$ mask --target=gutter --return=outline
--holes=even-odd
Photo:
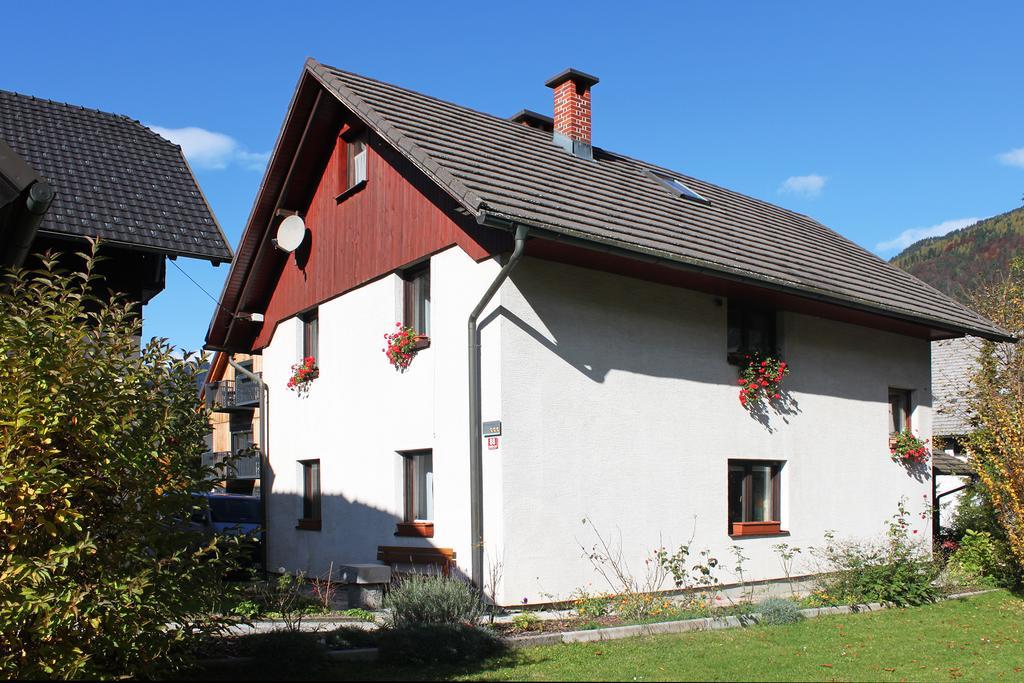
[[[38,227],[49,208],[55,196],[54,188],[46,181],[35,181],[24,194],[23,206],[17,212],[17,217],[12,223],[7,253],[3,258],[3,265],[20,267],[24,262],[36,237]]]
[[[484,588],[484,566],[483,485],[482,463],[481,378],[480,358],[481,352],[478,319],[483,310],[520,260],[524,252],[528,229],[526,225],[514,224],[515,244],[512,254],[471,312],[468,319],[468,365],[470,468],[471,544],[471,576],[473,584],[482,592]],[[477,221],[483,224],[487,221],[487,214],[482,211]]]
[[[262,534],[261,544],[261,563],[265,574],[267,570],[268,546],[268,524],[267,501],[269,494],[268,485],[268,471],[269,459],[267,453],[267,425],[266,398],[268,391],[267,387],[262,378],[239,364],[231,357],[227,356],[228,363],[239,373],[256,383],[259,388],[259,447],[260,469],[260,501],[259,505]]]

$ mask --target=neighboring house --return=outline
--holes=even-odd
[[[932,380],[934,400],[933,439],[934,502],[935,506],[934,530],[950,526],[963,488],[974,475],[970,462],[966,436],[974,429],[970,423],[970,410],[967,402],[971,384],[971,376],[976,369],[979,339],[966,337],[933,342],[931,346],[932,358]]]
[[[211,431],[203,458],[204,466],[220,466],[223,473],[222,486],[228,493],[260,494],[260,460],[258,451],[260,430],[259,384],[230,364],[229,359],[259,377],[262,369],[262,358],[258,355],[218,353],[212,359],[201,396],[211,414]]]
[[[82,261],[73,254],[84,249],[84,238],[101,238],[104,261],[97,267],[106,287],[123,294],[142,306],[165,287],[165,257],[185,256],[220,263],[232,260],[231,249],[179,148],[131,118],[0,90],[0,264],[34,266],[34,255],[50,250],[64,254],[63,265],[78,270]]]
[[[602,587],[582,549],[596,543],[591,525],[618,546],[632,570],[641,575],[652,548],[691,543],[728,563],[731,545],[743,548],[746,580],[777,580],[784,575],[772,545],[783,542],[803,548],[823,544],[826,531],[857,537],[878,536],[903,497],[915,513],[930,500],[929,469],[907,469],[889,459],[888,436],[893,424],[907,424],[925,439],[933,433],[929,342],[967,333],[1000,340],[1007,334],[975,313],[809,218],[691,177],[591,145],[591,89],[598,79],[570,69],[546,83],[555,90],[554,120],[528,111],[506,120],[310,61],[305,66],[207,335],[209,349],[261,354],[268,393],[265,488],[270,566],[319,573],[343,563],[449,562],[480,585],[499,561],[503,568],[496,599],[503,604],[564,599],[581,586]],[[774,410],[748,412],[738,401],[737,372],[745,349],[780,355],[791,365],[784,398]],[[405,373],[394,370],[381,351],[397,320],[420,333],[419,351]],[[320,373],[305,398],[287,390],[293,364],[314,354]],[[274,247],[281,222],[297,212],[307,229],[293,254]]]

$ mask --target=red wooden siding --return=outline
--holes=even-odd
[[[455,202],[390,147],[371,135],[368,151],[366,185],[338,203],[335,198],[345,189],[346,145],[341,139],[337,141],[305,215],[308,231],[307,240],[294,256],[289,256],[276,281],[265,312],[265,321],[253,347],[257,351],[268,345],[278,323],[305,310],[453,245],[458,245],[477,261],[511,248],[511,238],[505,233],[477,225],[473,219],[455,213]]]

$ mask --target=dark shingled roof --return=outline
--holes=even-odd
[[[0,90],[0,138],[54,186],[57,194],[39,229],[41,233],[93,237],[140,250],[219,261],[231,261],[232,251],[179,148],[134,120],[122,116]]]
[[[933,450],[932,455],[932,462],[933,468],[937,474],[947,475],[968,476],[973,475],[974,471],[969,463],[945,452],[940,450]]]
[[[305,66],[330,92],[401,152],[475,216],[485,215],[647,256],[653,256],[693,268],[947,330],[998,339],[1009,338],[1004,330],[923,282],[879,258],[811,218],[694,178],[595,147],[593,160],[579,159],[553,143],[549,133],[308,60]],[[654,173],[680,180],[705,199],[706,203],[679,197],[650,174]]]

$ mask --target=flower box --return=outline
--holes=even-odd
[[[415,342],[412,348],[417,351],[430,347],[430,337],[426,335],[419,334],[415,336]]]
[[[756,522],[733,522],[731,536],[743,536],[766,535],[777,534],[781,533],[781,521],[760,521]]]
[[[431,538],[434,536],[434,524],[431,522],[399,522],[394,536]]]

